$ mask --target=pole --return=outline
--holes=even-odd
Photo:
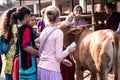
[[[20,7],[22,5],[21,2],[21,0],[19,0],[20,4]]]
[[[113,0],[111,1],[115,3],[115,0]]]
[[[95,23],[94,10],[94,0],[91,0],[92,12],[91,10],[92,20],[92,25],[96,24]],[[96,27],[92,26],[93,30],[95,30],[95,28]]]
[[[71,0],[72,4],[71,2],[72,6],[72,12],[74,7],[74,2],[75,1]]]
[[[41,1],[39,0],[39,17],[41,17]]]

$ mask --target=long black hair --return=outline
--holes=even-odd
[[[15,12],[13,16],[17,19],[21,21],[24,20],[25,16],[26,15],[30,15],[31,11],[32,10],[28,7],[26,6],[22,6],[18,8],[17,9],[16,14]]]
[[[34,47],[35,44],[34,44],[34,39],[33,39],[33,30],[32,30],[32,27],[29,24],[26,23],[26,24],[25,23],[20,26],[18,29],[18,39],[16,44],[16,54],[15,54],[15,57],[18,55],[19,55],[19,50],[22,52],[20,59],[22,59],[22,63],[21,63],[21,66],[23,69],[28,69],[30,67],[26,63],[27,63],[27,59],[26,59],[27,54],[26,54],[26,51],[23,49],[23,46],[20,45],[22,44],[22,40],[23,40],[23,34],[25,30],[28,27],[30,28],[30,43],[27,44],[31,45],[32,42],[32,47]],[[22,6],[22,7],[18,8],[17,12],[13,15],[16,18],[21,21],[24,20],[25,17],[25,15],[30,15],[31,11],[27,6]],[[25,64],[26,64],[26,65]]]

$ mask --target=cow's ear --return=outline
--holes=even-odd
[[[73,28],[69,30],[68,33],[77,34],[79,34],[82,30],[79,28]]]

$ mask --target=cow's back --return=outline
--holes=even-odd
[[[80,40],[79,45],[79,50],[80,48],[79,54],[79,58],[81,62],[81,65],[88,69],[92,71],[99,71],[101,70],[101,66],[104,67],[108,66],[106,67],[108,67],[108,71],[111,71],[109,70],[113,67],[112,65],[114,64],[113,60],[115,55],[114,53],[115,49],[114,51],[115,48],[113,47],[117,44],[115,42],[116,37],[117,37],[115,32],[111,30],[101,30],[93,32],[92,32],[88,34],[82,39]]]

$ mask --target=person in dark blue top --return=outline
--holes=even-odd
[[[108,16],[106,20],[106,25],[105,23],[104,29],[111,29],[115,31],[119,28],[118,27],[120,20],[120,13],[116,11],[116,9],[117,5],[113,3],[106,3],[104,7],[106,12],[107,15],[108,13]]]

